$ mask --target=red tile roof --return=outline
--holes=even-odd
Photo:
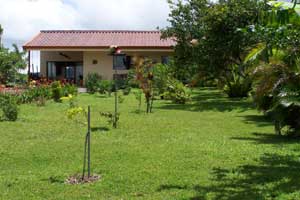
[[[175,41],[171,39],[161,39],[161,33],[158,31],[124,31],[84,30],[55,30],[51,31],[42,31],[35,37],[30,41],[24,45],[24,49],[31,49],[64,48],[107,48],[112,45],[116,45],[120,47],[127,48],[171,48],[175,45]]]

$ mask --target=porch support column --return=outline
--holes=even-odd
[[[30,83],[31,75],[30,77],[31,72],[30,67],[31,69],[31,52],[32,51],[28,50],[28,84],[30,84]]]

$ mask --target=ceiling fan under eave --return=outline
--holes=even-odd
[[[59,52],[59,55],[68,59],[71,59],[71,57],[66,54],[65,54],[61,52]]]

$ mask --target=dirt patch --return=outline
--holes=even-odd
[[[101,176],[99,175],[94,174],[89,177],[87,176],[86,175],[83,179],[82,175],[76,174],[78,175],[75,175],[68,177],[65,181],[66,184],[74,185],[81,184],[86,184],[93,183],[101,179]]]

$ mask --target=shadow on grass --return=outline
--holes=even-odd
[[[209,88],[210,89],[205,88],[203,89],[198,89],[193,91],[192,101],[184,105],[180,105],[171,103],[166,103],[162,106],[158,107],[161,109],[182,110],[199,112],[200,111],[207,111],[214,110],[222,112],[235,110],[236,109],[241,109],[241,111],[246,111],[246,110],[254,108],[254,106],[252,102],[251,102],[246,98],[230,98],[226,97],[223,93],[215,89]]]
[[[295,192],[299,192],[300,188],[300,172],[299,174],[300,166],[300,162],[298,156],[293,155],[264,154],[260,159],[258,164],[252,165],[243,165],[232,169],[218,168],[214,168],[211,173],[212,177],[212,184],[207,186],[196,185],[192,186],[178,186],[166,185],[160,186],[157,191],[178,189],[194,191],[196,195],[189,198],[190,200],[211,199],[222,200],[269,199],[276,199],[282,195],[287,195]]]
[[[299,143],[300,145],[300,138],[298,137],[293,137],[276,135],[275,133],[252,133],[253,137],[231,137],[231,139],[236,140],[241,140],[254,142],[258,144],[290,144]]]
[[[264,115],[244,115],[240,117],[244,118],[243,121],[247,123],[251,123],[255,124],[260,127],[269,126],[273,126],[273,124],[272,120],[268,117]]]
[[[63,178],[54,176],[52,176],[47,179],[41,179],[41,181],[43,181],[48,182],[52,184],[55,183],[60,184],[64,184],[64,182]]]
[[[91,131],[94,132],[100,131],[101,132],[105,132],[111,130],[109,128],[105,127],[91,127]]]

